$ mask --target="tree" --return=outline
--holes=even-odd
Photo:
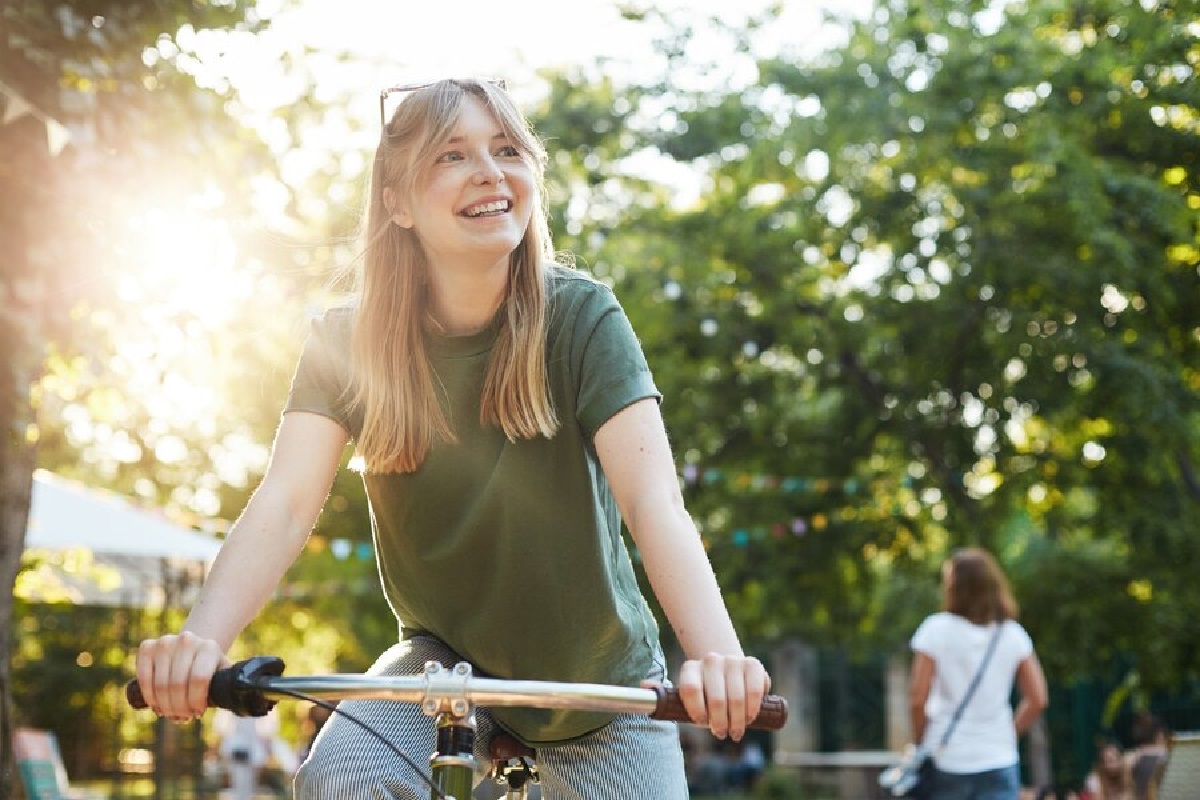
[[[815,265],[839,291],[828,307],[827,384],[843,392],[834,427],[866,435],[847,444],[859,463],[892,452],[891,470],[912,480],[892,496],[903,506],[913,501],[914,538],[895,534],[875,540],[891,562],[963,543],[983,543],[1018,568],[1026,601],[1089,615],[1093,623],[1081,629],[1043,616],[1029,622],[1057,676],[1101,668],[1107,651],[1133,654],[1152,680],[1175,683],[1191,671],[1196,641],[1174,614],[1200,599],[1180,586],[1176,565],[1194,557],[1195,463],[1198,451],[1194,324],[1198,314],[1195,120],[1198,96],[1188,63],[1194,50],[1185,4],[1096,3],[1007,7],[1005,15],[971,2],[889,4],[856,30],[847,49],[810,74],[786,64],[767,65],[766,76],[796,98],[816,98],[820,110],[793,125],[790,148],[798,158],[825,152],[831,166],[800,215],[819,215],[830,222]],[[1097,593],[1085,583],[1064,584],[1055,562],[1087,563],[1103,555],[1113,576],[1113,614],[1096,615]],[[1080,637],[1091,634],[1109,646],[1080,652]],[[848,202],[836,217],[839,192]]]
[[[146,148],[143,133],[164,125],[178,129],[190,120],[191,135],[174,143],[202,153],[207,132],[195,119],[220,120],[221,114],[174,59],[181,51],[172,39],[178,30],[254,23],[251,4],[107,3],[79,0],[49,7],[37,2],[7,3],[1,11],[4,32],[0,42],[0,83],[4,89],[4,125],[0,127],[0,237],[8,245],[0,276],[0,438],[0,616],[5,634],[0,642],[0,795],[14,795],[9,668],[13,583],[22,551],[39,428],[32,395],[52,343],[62,353],[87,342],[70,314],[102,292],[84,280],[109,237],[99,225],[114,210],[106,205],[128,177],[164,176],[162,157],[166,149]],[[59,149],[69,131],[73,144],[64,151]],[[133,163],[145,169],[123,173]]]
[[[997,551],[1028,604],[1057,610],[1029,621],[1054,677],[1103,671],[1115,652],[1131,654],[1153,680],[1172,683],[1191,673],[1197,638],[1184,622],[1200,600],[1176,566],[1196,558],[1198,301],[1196,158],[1195,3],[993,4],[946,0],[933,3],[888,2],[850,29],[850,41],[813,61],[791,56],[759,60],[759,79],[747,88],[687,90],[678,78],[698,65],[675,61],[666,80],[634,91],[621,137],[602,135],[604,110],[569,127],[596,167],[576,174],[575,243],[590,254],[589,266],[616,284],[656,370],[688,495],[741,626],[762,636],[794,634],[859,648],[897,646],[936,602],[936,566],[952,547],[973,542]],[[669,157],[702,173],[705,189],[690,203],[669,205],[648,191],[645,176],[628,165]],[[690,33],[682,29],[663,52],[684,53]],[[711,80],[730,73],[718,62],[704,72]],[[1086,581],[1104,575],[1103,599]]]

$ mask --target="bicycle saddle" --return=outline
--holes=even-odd
[[[535,751],[509,734],[501,732],[494,735],[489,744],[489,754],[494,761],[506,761],[519,758],[535,758]]]

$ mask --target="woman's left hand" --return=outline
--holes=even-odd
[[[741,740],[750,722],[758,716],[764,697],[769,693],[771,682],[768,674],[758,658],[743,656],[731,656],[710,652],[701,659],[687,660],[680,669],[677,689],[683,703],[694,723],[707,727],[718,738],[730,737],[735,741]]]

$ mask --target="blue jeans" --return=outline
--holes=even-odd
[[[1014,764],[1010,767],[969,774],[947,773],[937,769],[933,783],[933,790],[930,796],[931,800],[1018,800],[1020,786],[1018,765]]]

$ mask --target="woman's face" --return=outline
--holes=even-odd
[[[1102,748],[1100,759],[1102,769],[1107,773],[1114,774],[1120,770],[1123,764],[1121,751],[1115,746],[1109,745]]]
[[[449,138],[435,149],[433,160],[414,189],[410,202],[400,199],[393,207],[393,221],[414,230],[435,270],[447,263],[470,261],[504,262],[524,237],[537,201],[534,172],[528,158],[520,152],[482,102],[468,94]]]

